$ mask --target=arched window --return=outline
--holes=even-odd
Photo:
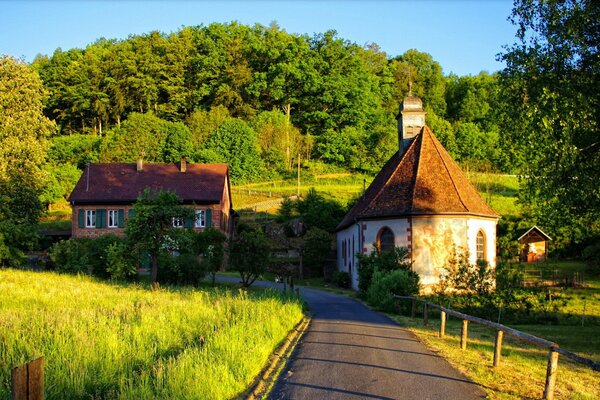
[[[486,241],[484,232],[481,230],[477,233],[476,242],[476,256],[478,261],[481,260],[486,260]]]
[[[381,252],[389,252],[393,250],[395,246],[395,240],[393,232],[389,228],[385,227],[380,230],[378,237],[378,244],[377,242],[378,247]]]

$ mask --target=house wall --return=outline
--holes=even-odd
[[[393,219],[389,220],[376,220],[362,221],[347,228],[337,233],[337,265],[339,271],[348,272],[351,276],[351,285],[354,290],[358,290],[358,262],[356,254],[369,254],[375,249],[378,233],[385,227],[389,228],[394,234],[395,245],[398,247],[409,247],[410,235],[410,227],[408,219]]]
[[[468,237],[470,262],[476,265],[476,238],[477,234],[480,230],[483,231],[485,238],[485,243],[486,247],[485,252],[486,260],[492,268],[496,268],[496,230],[497,220],[493,219],[487,219],[469,218],[468,223]]]
[[[76,205],[72,207],[72,238],[96,238],[103,235],[112,234],[119,236],[124,236],[124,228],[80,228],[78,222],[78,214],[80,209],[87,210],[95,210],[102,209],[109,210],[116,209],[114,210],[124,209],[125,222],[128,218],[128,211],[134,207],[131,205],[118,205],[112,206],[104,204],[102,205],[92,205],[80,206]],[[196,210],[211,209],[212,213],[211,220],[212,226],[221,230],[226,233],[228,233],[224,228],[223,222],[227,223],[228,217],[223,217],[222,206],[216,204],[214,205],[199,205],[189,206]],[[199,232],[206,228],[194,228],[193,229]],[[108,213],[107,211],[105,225],[108,223]],[[225,208],[228,216],[230,207]]]
[[[417,216],[409,218],[361,221],[337,233],[338,254],[337,259],[338,270],[351,273],[352,288],[358,290],[358,264],[355,253],[370,254],[375,248],[379,233],[385,226],[394,232],[395,247],[407,247],[409,251],[409,256],[413,264],[413,270],[419,274],[424,293],[430,292],[437,283],[447,261],[454,253],[454,249],[468,251],[471,263],[476,264],[476,241],[477,233],[482,229],[486,239],[486,259],[494,269],[496,265],[496,220],[492,218],[483,218],[459,216]]]
[[[356,253],[360,252],[360,225],[354,224],[349,227],[337,233],[337,262],[338,270],[342,272],[348,272],[350,275],[352,289],[358,290],[358,274]]]

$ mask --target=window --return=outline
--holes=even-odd
[[[118,210],[108,210],[108,228],[115,228],[119,227],[119,215]]]
[[[476,256],[478,261],[481,260],[486,260],[485,237],[484,233],[481,229],[477,234],[476,241]]]
[[[172,224],[174,228],[183,228],[184,226],[184,218],[180,217],[173,217],[172,220]]]
[[[88,228],[95,228],[96,226],[96,210],[86,210],[86,218],[85,227]]]
[[[206,214],[205,210],[195,210],[195,225],[193,225],[197,228],[204,228],[206,225]]]
[[[379,238],[377,243],[378,247],[381,252],[389,252],[393,250],[395,246],[395,240],[393,232],[389,228],[385,227],[380,230],[378,237]]]

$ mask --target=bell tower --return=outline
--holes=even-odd
[[[412,82],[409,82],[409,92],[400,105],[400,108],[398,116],[398,128],[399,148],[400,154],[403,154],[416,135],[417,136],[425,125],[425,117],[426,113],[423,109],[422,102],[419,97],[413,96],[412,91]]]

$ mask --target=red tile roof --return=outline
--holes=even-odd
[[[429,127],[425,126],[412,142],[403,155],[397,153],[387,162],[366,191],[337,227],[338,231],[361,219],[442,214],[467,214],[498,218],[498,214],[486,204],[472,184],[433,134]]]
[[[150,163],[144,163],[142,171],[138,172],[135,163],[93,163],[86,168],[68,200],[75,203],[134,203],[146,187],[155,190],[162,189],[175,192],[184,202],[189,203],[193,202],[206,204],[219,203],[223,197],[223,192],[228,186],[228,166],[224,164],[187,164],[186,172],[180,172],[179,163],[154,164]]]

